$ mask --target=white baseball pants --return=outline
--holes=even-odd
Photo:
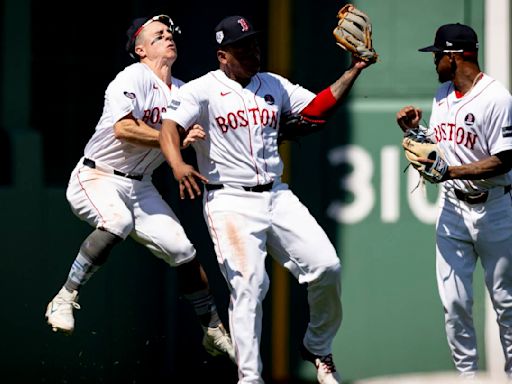
[[[251,192],[229,187],[207,192],[203,196],[205,217],[216,251],[219,265],[231,291],[231,300],[229,310],[230,328],[235,347],[239,372],[239,384],[263,384],[261,376],[262,366],[260,355],[260,345],[262,326],[262,302],[269,288],[269,279],[265,269],[265,260],[267,252],[281,265],[288,269],[299,282],[308,284],[308,301],[310,309],[310,319],[303,343],[311,353],[325,355],[331,352],[332,342],[341,323],[341,266],[334,247],[323,230],[306,208],[285,184],[277,184],[269,192]]]
[[[454,364],[459,372],[472,372],[478,369],[477,344],[473,320],[472,308],[473,302],[473,273],[479,258],[484,271],[485,283],[497,315],[501,341],[505,355],[506,363],[505,369],[508,373],[512,372],[512,202],[510,193],[504,194],[502,186],[492,189],[487,202],[471,205],[457,199],[451,191],[445,192],[441,201],[441,209],[437,224],[436,268],[439,294],[445,311],[445,323],[446,333]]]
[[[87,167],[80,161],[72,172],[69,182],[66,195],[74,214],[96,228],[102,228],[124,239],[129,235],[138,242],[145,246],[156,256],[162,259],[171,266],[176,266],[187,262],[195,257],[196,251],[186,235],[182,226],[173,211],[163,199],[152,183],[149,176],[140,181],[131,179],[111,173]]]

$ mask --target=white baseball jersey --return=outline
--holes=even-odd
[[[75,215],[96,228],[101,228],[124,239],[129,236],[145,246],[156,256],[173,266],[187,262],[194,258],[196,252],[174,212],[164,200],[151,181],[151,172],[165,160],[159,148],[152,148],[135,145],[116,139],[114,133],[114,123],[131,112],[134,117],[159,130],[161,126],[161,115],[166,109],[173,95],[183,82],[173,78],[171,88],[162,81],[144,63],[135,63],[122,70],[109,85],[105,93],[104,110],[95,131],[84,151],[85,157],[95,162],[95,167],[90,167],[80,159],[71,174],[66,193],[67,198]],[[115,170],[132,175],[144,175],[140,180],[118,175]]]
[[[175,99],[163,117],[173,120],[186,129],[195,123],[199,124],[207,131],[207,139],[193,144],[197,154],[199,171],[208,178],[211,184],[243,185],[250,186],[267,183],[281,177],[283,166],[276,143],[280,114],[289,112],[298,113],[315,97],[313,93],[298,85],[293,84],[281,76],[271,73],[259,73],[252,78],[250,83],[244,88],[237,82],[228,78],[222,70],[216,70],[186,84],[181,88],[179,101]]]
[[[512,209],[510,188],[503,187],[510,184],[509,173],[483,180],[449,180],[443,183],[443,191],[436,228],[436,269],[438,288],[445,315],[445,329],[454,364],[459,372],[472,373],[478,370],[478,357],[476,335],[472,317],[474,272],[478,261],[483,267],[486,285],[498,317],[500,336],[506,360],[505,370],[512,375],[512,309],[509,304],[512,300]],[[483,76],[463,97],[457,97],[452,81],[441,85],[434,100],[430,123],[435,133],[435,137],[449,165],[462,165],[480,160],[512,148],[512,97],[502,85],[487,75]],[[465,201],[460,192],[456,193],[455,188],[485,198],[479,201],[471,200]]]
[[[434,99],[430,121],[430,129],[434,130],[435,138],[446,159],[448,165],[460,165],[474,162],[506,150],[512,150],[512,98],[509,92],[498,82],[486,75],[484,75],[464,97],[458,98],[455,93],[452,82],[447,82],[441,85]],[[444,183],[446,188],[455,187],[464,191],[486,190],[495,186],[502,186],[510,184],[509,174],[505,174],[484,180],[451,180]]]
[[[262,303],[270,284],[265,268],[267,249],[276,262],[288,270],[301,283],[308,284],[308,301],[310,308],[310,323],[303,340],[305,346],[313,353],[324,356],[331,352],[332,342],[341,322],[341,287],[340,274],[341,266],[334,247],[321,227],[307,209],[286,185],[280,181],[283,165],[278,152],[277,137],[281,113],[298,113],[308,105],[316,95],[273,73],[257,73],[246,87],[228,78],[220,69],[209,73],[184,85],[163,117],[172,119],[184,128],[198,122],[206,130],[207,138],[194,144],[200,172],[208,178],[210,184],[222,184],[222,188],[207,189],[203,196],[204,216],[216,251],[218,263],[232,293],[229,312],[231,335],[235,346],[239,373],[239,384],[262,384],[262,363],[259,352],[262,328]],[[245,188],[267,184],[268,190],[252,191]]]
[[[117,121],[131,112],[135,118],[140,119],[153,128],[160,130],[162,115],[166,110],[178,88],[184,83],[180,80],[172,78],[172,86],[170,87],[157,77],[153,71],[143,63],[136,63],[127,67],[117,75],[115,79],[109,84],[105,93],[105,101],[102,115],[96,127],[96,131],[86,146],[84,151],[85,157],[107,165],[121,172],[131,174],[151,174],[164,160],[159,148],[150,148],[132,144],[118,140],[114,134],[114,125]]]

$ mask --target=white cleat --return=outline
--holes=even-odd
[[[227,332],[222,324],[219,324],[219,326],[214,328],[207,327],[203,327],[204,332],[204,336],[202,342],[205,349],[210,355],[215,356],[221,355],[223,354],[228,355],[231,360],[236,363],[236,360],[233,346],[230,335]]]
[[[340,375],[337,371],[331,354],[324,356],[319,356],[315,355],[310,352],[303,346],[301,346],[301,354],[304,360],[312,362],[315,366],[317,370],[317,379],[320,384],[341,384],[342,382]]]
[[[49,325],[51,326],[54,332],[62,332],[66,334],[71,334],[74,329],[74,324],[73,309],[80,309],[80,305],[77,303],[78,297],[78,291],[69,292],[66,288],[62,287],[58,294],[48,304],[45,316]]]

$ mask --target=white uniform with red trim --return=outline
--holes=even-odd
[[[171,88],[157,77],[151,69],[142,63],[135,63],[122,70],[109,85],[105,93],[104,109],[95,131],[85,148],[84,154],[72,172],[67,190],[67,198],[74,213],[80,218],[96,228],[102,228],[124,239],[129,235],[150,249],[152,253],[161,258],[171,265],[177,265],[190,260],[195,256],[195,250],[174,213],[155,188],[151,180],[151,173],[165,160],[159,148],[152,148],[135,145],[117,139],[114,134],[114,124],[129,113],[160,131],[162,114],[183,82],[173,77]],[[94,168],[83,163],[85,158],[87,164],[94,162]]]
[[[473,292],[472,288],[473,272],[479,258],[484,269],[485,281],[498,316],[501,338],[506,357],[506,372],[512,372],[512,202],[510,192],[510,173],[483,180],[451,180],[444,182],[440,213],[437,224],[437,254],[436,261],[438,288],[445,311],[446,333],[456,368],[461,372],[477,371],[477,358],[476,337],[472,317]],[[434,100],[429,127],[434,130],[435,137],[449,165],[461,165],[480,160],[507,150],[512,150],[512,96],[502,85],[490,77],[484,74],[471,90],[462,97],[457,97],[451,81],[441,85]],[[480,193],[487,194],[487,201],[473,204],[462,200],[455,195],[455,188],[466,193],[473,193],[477,201]]]
[[[239,383],[262,384],[260,349],[262,318],[262,301],[269,287],[268,275],[264,269],[267,252],[294,275],[300,283],[308,283],[308,297],[311,319],[303,342],[310,352],[320,355],[331,353],[332,342],[341,322],[340,275],[340,263],[334,248],[323,230],[306,208],[281,180],[283,164],[278,152],[277,137],[280,115],[287,112],[298,113],[315,97],[313,93],[275,74],[261,73],[254,76],[245,88],[229,78],[219,69],[186,84],[180,90],[178,99],[174,100],[163,117],[173,120],[184,128],[198,122],[206,131],[207,139],[194,144],[200,172],[208,178],[210,184],[224,187],[216,189],[209,188],[203,197],[205,218],[216,250],[218,262],[231,290],[230,327],[236,350],[239,370]],[[262,191],[250,191],[248,187],[267,185]]]

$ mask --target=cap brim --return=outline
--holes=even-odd
[[[440,48],[436,47],[433,45],[423,48],[417,50],[419,51],[422,52],[439,52],[444,51]]]
[[[260,34],[261,31],[257,30],[253,30],[255,31],[248,32],[238,38],[227,41],[220,44],[218,45],[221,47],[238,42],[253,36]]]

